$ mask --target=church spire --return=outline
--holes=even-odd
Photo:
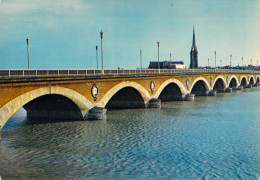
[[[195,32],[194,25],[193,26],[193,36],[192,49],[193,50],[197,49],[196,44],[195,36]]]
[[[193,39],[190,55],[190,68],[198,68],[198,53],[196,43],[195,37],[195,33],[194,26],[193,27]]]

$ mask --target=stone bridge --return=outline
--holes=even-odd
[[[171,101],[194,100],[194,96],[214,96],[218,93],[231,92],[234,90],[241,90],[244,88],[250,88],[259,84],[260,71],[230,70],[202,69],[180,70],[154,70],[146,69],[140,70],[135,70],[0,70],[0,131],[14,113],[22,107],[27,111],[27,118],[36,119],[40,118],[69,120],[100,119],[105,119],[107,109],[130,108],[145,108],[160,107],[161,101]]]

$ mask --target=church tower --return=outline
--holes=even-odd
[[[195,34],[194,25],[193,27],[193,40],[191,49],[190,54],[190,68],[198,68],[198,54],[195,38]]]

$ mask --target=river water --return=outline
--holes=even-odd
[[[27,124],[26,119],[24,110],[19,110],[8,122],[2,130],[2,141],[0,145],[0,176],[4,179],[29,179],[33,178],[40,179],[46,178],[51,179],[170,179],[259,179],[260,173],[260,88],[254,88],[247,90],[234,92],[230,94],[219,94],[215,97],[196,97],[195,102],[170,102],[162,103],[162,109],[113,110],[107,112],[107,120],[97,121],[62,122],[39,124]]]

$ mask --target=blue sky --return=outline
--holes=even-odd
[[[260,0],[254,0],[130,0],[97,0],[93,1],[87,0],[2,0],[0,7],[0,69],[27,69],[26,37],[30,37],[30,68],[35,69],[96,69],[96,55],[95,46],[98,45],[100,51],[100,31],[104,31],[104,69],[113,69],[118,67],[133,68],[140,67],[139,52],[142,48],[143,56],[143,67],[148,67],[149,61],[157,60],[157,41],[160,41],[160,60],[168,60],[171,52],[174,60],[183,60],[188,67],[190,60],[190,50],[192,42],[192,29],[195,24],[196,39],[199,55],[199,66],[206,66],[210,57],[210,65],[214,67],[214,51],[217,51],[217,65],[221,59],[223,65],[229,64],[229,58],[232,53],[232,65],[240,63],[243,56],[245,65],[249,63],[251,58],[256,65],[258,59],[260,65],[260,22]],[[99,50],[99,61],[101,56]]]

